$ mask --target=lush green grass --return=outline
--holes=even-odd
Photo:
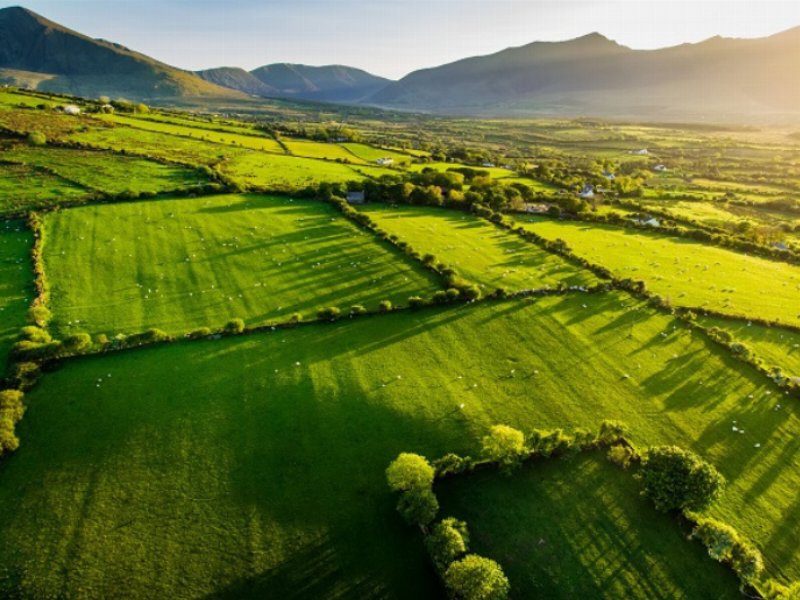
[[[548,239],[562,239],[579,255],[607,267],[620,277],[644,280],[650,290],[671,300],[674,305],[703,307],[731,314],[767,318],[793,324],[800,324],[800,267],[739,253],[689,240],[652,233],[601,225],[536,218],[520,218],[520,224]]]
[[[599,454],[583,454],[577,456],[534,462],[507,478],[494,472],[482,472],[445,481],[435,487],[444,514],[465,520],[469,525],[472,551],[499,561],[511,582],[513,598],[739,598],[738,581],[729,569],[712,560],[700,544],[690,542],[673,517],[656,512],[652,505],[640,495],[640,488],[631,475],[610,464]]]
[[[101,118],[105,120],[139,129],[199,139],[204,141],[247,148],[262,151],[283,154],[284,150],[276,140],[266,134],[257,137],[254,129],[249,136],[235,133],[208,130],[194,124],[184,125],[116,115],[106,115]]]
[[[474,454],[489,424],[504,423],[521,428],[595,426],[605,417],[627,421],[637,445],[675,443],[695,450],[717,465],[730,483],[713,513],[755,539],[765,553],[772,576],[800,577],[800,554],[792,534],[800,524],[800,506],[795,493],[800,475],[792,464],[800,450],[800,407],[788,400],[780,411],[773,411],[775,388],[695,334],[672,328],[676,323],[619,295],[580,295],[409,312],[223,340],[186,343],[72,361],[48,376],[28,395],[30,408],[19,429],[23,446],[0,469],[0,564],[27,596],[77,595],[102,596],[124,587],[128,596],[198,597],[224,586],[229,597],[438,597],[415,529],[402,526],[384,482],[384,467],[399,451],[415,451],[434,458],[450,451]],[[586,526],[598,537],[612,525],[600,511]],[[735,419],[747,434],[730,431]]]
[[[236,180],[249,185],[266,186],[274,189],[295,190],[323,182],[345,182],[361,180],[367,177],[377,177],[384,174],[392,174],[391,170],[359,165],[350,165],[327,161],[299,157],[251,153],[239,156],[224,164],[223,170]]]
[[[25,316],[34,295],[32,281],[33,277],[30,256],[33,239],[31,233],[18,221],[0,221],[0,380],[7,370],[7,359],[12,346],[18,337],[21,329],[26,323]]]
[[[315,319],[317,310],[333,304],[345,310],[357,303],[374,310],[383,298],[402,306],[412,294],[428,296],[439,287],[432,274],[406,260],[386,243],[379,243],[324,203],[254,195],[243,195],[82,207],[46,216],[44,259],[50,285],[54,329],[60,333],[83,331],[108,334],[140,332],[154,326],[178,334],[201,326],[220,327],[231,318],[243,318],[250,326],[289,318],[295,311]]]
[[[99,148],[125,151],[131,154],[151,156],[192,165],[208,165],[215,164],[225,159],[247,154],[250,152],[241,148],[196,139],[191,139],[159,132],[153,132],[131,127],[117,126],[95,129],[74,133],[69,136],[70,140],[86,143]]]
[[[736,341],[743,343],[752,349],[767,365],[779,367],[785,375],[800,378],[800,333],[778,327],[767,327],[744,321],[703,317],[699,321],[706,326],[715,326],[730,332]]]
[[[370,204],[359,208],[374,219],[381,228],[405,241],[422,254],[432,254],[441,262],[455,269],[461,277],[479,284],[487,293],[501,287],[512,291],[540,288],[546,286],[554,287],[559,284],[588,286],[598,282],[597,278],[588,271],[574,266],[471,214],[434,208],[406,207],[389,207],[385,205]]]
[[[553,194],[559,190],[558,186],[527,177],[505,177],[502,182],[509,185],[516,183],[522,184],[530,188],[535,192],[540,192],[544,194]]]
[[[190,170],[181,167],[103,151],[88,151],[65,148],[41,147],[20,144],[2,153],[6,159],[48,169],[67,179],[84,187],[114,194],[125,192],[139,193],[144,192],[155,193],[190,188],[207,182],[207,178],[203,177],[198,170]]]
[[[93,126],[99,122],[95,120],[84,116],[71,116],[60,113],[55,113],[45,110],[22,110],[12,109],[10,110],[0,110],[0,126],[4,127],[11,131],[21,135],[26,135],[32,132],[39,132],[45,134],[48,139],[55,139],[64,137],[75,131]]]
[[[464,168],[469,168],[475,170],[488,172],[493,179],[498,179],[515,178],[517,174],[513,171],[499,167],[488,167],[465,165],[457,163],[443,162],[433,162],[429,163],[416,163],[407,166],[408,171],[420,172],[427,168],[443,172],[453,169]]]
[[[378,159],[385,158],[392,158],[396,164],[401,164],[410,162],[413,158],[411,155],[385,149],[373,147],[360,143],[342,143],[341,146],[346,149],[360,159],[369,163],[375,163]]]
[[[356,155],[338,144],[332,143],[317,142],[305,140],[292,140],[284,137],[283,141],[286,146],[293,155],[301,157],[334,160],[340,160],[356,164],[365,164],[369,161],[360,158]]]
[[[51,206],[63,200],[75,200],[86,196],[90,191],[62,178],[26,165],[8,164],[0,164],[0,214],[6,214]]]

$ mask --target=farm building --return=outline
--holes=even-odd
[[[388,166],[393,164],[394,163],[394,159],[390,157],[384,157],[376,160],[376,164],[383,166]]]
[[[78,115],[81,113],[81,109],[78,106],[74,105],[66,105],[63,109],[63,113],[70,115]]]
[[[347,203],[352,204],[365,204],[365,191],[351,191],[347,193],[346,199]]]
[[[658,172],[665,172],[669,169],[663,164],[658,164],[653,167],[653,171]]]
[[[585,199],[590,199],[594,197],[594,189],[592,185],[586,184],[583,188],[578,194],[580,198]]]
[[[637,150],[634,150],[630,152],[631,154],[636,155],[645,156],[649,154],[649,151],[645,148]]]

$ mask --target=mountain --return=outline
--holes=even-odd
[[[263,66],[251,71],[252,75],[264,84],[275,90],[270,96],[276,97],[318,101],[324,102],[353,103],[358,102],[372,95],[389,84],[390,80],[376,76],[356,68],[339,65],[319,66],[319,67],[296,64],[280,63]]]
[[[796,67],[800,52],[800,31],[799,27],[766,38],[752,39],[712,38],[703,42],[655,50],[634,50],[616,43],[597,33],[562,42],[538,42],[485,56],[469,58],[434,68],[416,71],[372,95],[366,102],[380,107],[442,113],[508,116],[585,115],[623,118],[721,120],[800,118],[800,70]]]
[[[132,100],[153,100],[178,97],[243,97],[241,93],[213,84],[191,73],[170,66],[117,44],[102,40],[93,39],[50,21],[32,11],[19,7],[0,9],[0,81],[22,85],[46,91],[93,97],[104,95],[112,97],[125,97]]]
[[[195,72],[198,76],[205,80],[218,85],[243,92],[250,95],[266,97],[274,97],[280,95],[279,91],[263,82],[246,70],[236,67],[219,67]]]

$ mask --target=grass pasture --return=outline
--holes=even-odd
[[[306,140],[294,140],[284,137],[283,142],[293,156],[329,160],[338,160],[355,164],[366,164],[370,161],[361,158],[356,154],[350,151],[344,147],[334,143],[319,142]]]
[[[76,184],[42,170],[19,164],[0,163],[0,214],[9,214],[56,205],[61,201],[74,200],[85,197],[90,191]]]
[[[172,135],[194,138],[202,141],[234,146],[267,152],[283,154],[284,150],[276,140],[266,134],[258,135],[254,129],[249,135],[219,131],[213,131],[194,124],[183,125],[172,122],[166,122],[129,117],[118,115],[104,115],[103,119],[115,123],[139,129]]]
[[[46,169],[55,173],[68,180],[88,189],[93,189],[112,194],[127,192],[139,193],[143,192],[156,193],[168,191],[186,190],[206,183],[207,179],[196,170],[192,170],[173,165],[167,165],[135,157],[100,151],[89,151],[66,148],[46,148],[20,144],[0,154],[7,159]]]
[[[430,253],[443,263],[453,268],[464,278],[479,285],[488,293],[501,286],[511,291],[540,288],[546,286],[554,287],[559,284],[591,286],[599,281],[594,275],[536,247],[468,213],[431,208],[411,207],[390,207],[378,204],[369,204],[359,208],[374,219],[381,228],[405,241],[422,254]]]
[[[393,159],[395,164],[402,164],[411,162],[414,157],[408,154],[404,154],[399,152],[371,146],[360,143],[343,143],[339,145],[344,148],[361,160],[370,163],[375,163],[378,159],[385,158],[389,158]]]
[[[741,598],[737,579],[726,567],[713,561],[701,544],[688,541],[675,518],[657,512],[641,494],[639,486],[632,476],[607,462],[601,454],[585,454],[531,463],[507,478],[494,472],[482,472],[443,481],[435,487],[444,515],[454,516],[468,522],[472,551],[499,561],[510,580],[514,598],[639,598],[649,600],[655,598]]]
[[[33,240],[31,233],[18,221],[0,221],[0,380],[6,372],[8,355],[26,321],[25,316],[34,294],[32,282],[33,276],[30,256]]]
[[[651,291],[668,298],[677,306],[703,307],[734,315],[760,317],[790,324],[800,324],[800,267],[732,251],[681,238],[609,226],[529,217],[518,220],[520,224],[547,239],[563,239],[576,254],[608,268],[619,277],[644,280]]]
[[[78,331],[109,334],[141,332],[153,326],[177,335],[202,326],[220,327],[232,318],[242,318],[251,326],[289,318],[295,311],[315,319],[317,310],[333,304],[345,310],[357,303],[374,310],[383,298],[401,306],[413,295],[429,296],[439,287],[432,274],[403,258],[401,254],[355,227],[325,203],[255,195],[232,195],[138,203],[88,206],[46,216],[44,260],[52,292],[53,327],[61,334]]]
[[[800,554],[792,536],[800,521],[800,507],[795,494],[800,476],[791,464],[800,449],[800,406],[790,403],[777,413],[766,395],[775,389],[697,335],[671,328],[675,322],[620,295],[578,295],[401,313],[214,341],[189,342],[71,361],[43,379],[29,395],[29,410],[18,431],[24,444],[0,470],[0,590],[24,596],[108,596],[121,586],[132,596],[256,598],[439,597],[416,530],[403,524],[383,480],[387,463],[401,450],[437,457],[449,451],[475,455],[479,439],[493,422],[531,428],[595,426],[605,417],[627,421],[636,444],[676,443],[697,451],[718,466],[730,483],[714,512],[754,539],[765,553],[770,574],[783,579],[800,575]],[[588,538],[612,544],[607,535],[621,525],[619,514],[598,513],[584,522]],[[616,556],[630,557],[629,570],[642,568],[634,548],[615,548]],[[596,570],[586,569],[581,585],[604,584]],[[747,434],[730,433],[732,420],[746,424]],[[659,580],[674,577],[673,566],[658,570]],[[649,552],[673,552],[672,539]],[[719,569],[709,559],[694,568]],[[590,561],[596,547],[581,549]]]

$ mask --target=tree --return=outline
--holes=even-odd
[[[341,311],[338,307],[332,306],[321,309],[318,312],[318,318],[322,320],[333,321],[337,320],[341,315]]]
[[[511,471],[519,465],[527,453],[524,434],[520,431],[505,425],[495,425],[490,428],[490,432],[482,439],[482,453],[485,458],[499,464],[501,470],[507,473]]]
[[[643,484],[645,494],[652,499],[657,509],[661,511],[677,510],[701,510],[706,507],[720,495],[725,483],[724,477],[711,465],[692,452],[673,446],[650,447],[645,459],[639,476]]]
[[[17,390],[4,390],[0,392],[0,417],[4,416],[8,417],[15,422],[20,420],[24,414],[25,408],[23,402],[23,393]]]
[[[28,141],[31,145],[38,146],[44,146],[47,142],[47,138],[43,132],[35,131],[28,134]]]
[[[379,303],[379,312],[385,313],[390,312],[393,308],[392,302],[388,300],[384,300]]]
[[[425,541],[426,548],[435,566],[439,572],[443,573],[452,562],[466,553],[468,549],[469,535],[466,523],[452,517],[448,517],[434,525],[430,534]]]
[[[431,489],[434,478],[434,468],[430,465],[425,457],[412,453],[401,453],[389,466],[386,471],[388,486],[394,491],[403,491]]]
[[[227,333],[232,334],[236,334],[241,333],[245,330],[245,325],[244,321],[240,318],[235,318],[227,322],[223,330]]]
[[[76,333],[65,338],[63,342],[63,346],[66,351],[73,353],[79,353],[88,350],[92,345],[92,340],[90,335],[86,333]]]
[[[459,560],[452,563],[445,572],[444,579],[447,589],[457,598],[461,600],[504,600],[508,598],[510,587],[509,581],[498,563],[490,559],[471,554]]]
[[[402,493],[398,501],[397,509],[408,523],[424,526],[428,524],[435,518],[439,508],[438,500],[431,489],[412,489]]]

